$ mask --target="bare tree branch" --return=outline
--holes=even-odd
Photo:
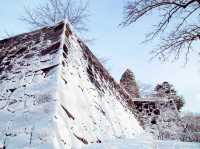
[[[169,57],[169,56],[173,55],[175,60],[180,58],[180,56],[185,55],[185,61],[187,64],[188,58],[188,57],[192,49],[192,44],[200,39],[200,27],[195,25],[190,25],[192,26],[188,26],[188,27],[181,30],[175,34],[173,33],[170,35],[165,39],[163,39],[158,49],[157,49],[152,52],[156,55],[153,56],[158,56],[160,59],[164,61],[168,59]]]
[[[40,27],[41,27],[54,24],[58,22],[67,18],[72,25],[79,31],[87,31],[86,22],[89,15],[88,12],[88,2],[84,3],[80,0],[81,1],[71,0],[48,0],[46,1],[48,2],[43,5],[41,5],[34,9],[26,8],[25,9],[25,16],[22,17],[21,20],[27,23],[33,27],[33,28]]]
[[[134,0],[132,1],[128,1],[125,7],[124,21],[122,23],[123,27],[134,23],[145,16],[155,13],[159,14],[159,19],[160,19],[153,29],[147,36],[146,42],[147,41],[157,38],[157,37],[162,38],[161,44],[159,44],[158,49],[153,51],[154,57],[158,57],[162,60],[166,60],[173,56],[177,60],[184,55],[186,64],[194,43],[200,40],[200,29],[199,22],[198,18],[200,14],[200,0]],[[194,18],[196,18],[197,22],[194,21]],[[169,29],[172,25],[173,29]]]

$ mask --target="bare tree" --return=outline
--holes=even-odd
[[[184,132],[181,137],[181,140],[186,141],[196,142],[200,142],[200,115],[196,113],[197,114],[193,113],[185,113],[182,118],[182,119],[185,124],[185,129],[187,129],[187,132]],[[190,133],[190,135],[187,134]]]
[[[176,60],[183,56],[184,56],[186,64],[187,63],[189,55],[193,49],[195,42],[199,42],[200,36],[200,27],[199,23],[200,7],[200,0],[133,0],[127,2],[125,6],[124,20],[122,24],[126,26],[135,23],[143,17],[153,13],[158,15],[158,21],[155,25],[152,32],[148,33],[147,37],[147,41],[154,39],[157,37],[161,38],[161,41],[156,50],[152,51],[154,56],[159,58],[164,61],[169,59],[172,56]]]
[[[34,9],[25,8],[25,16],[22,17],[22,21],[26,22],[34,28],[39,27],[41,27],[54,24],[58,22],[67,18],[69,21],[74,27],[76,29],[79,31],[87,31],[87,28],[85,23],[89,15],[88,14],[88,2],[86,3],[84,3],[80,0],[47,0],[47,1],[43,6],[42,4],[38,7]]]
[[[160,84],[157,84],[154,90],[155,90],[155,92],[153,96],[160,97],[164,97],[170,99],[172,99],[173,100],[175,105],[176,105],[178,111],[180,111],[183,106],[185,105],[185,101],[183,97],[178,95],[177,96],[177,91],[175,89],[173,85],[167,82],[164,82]]]

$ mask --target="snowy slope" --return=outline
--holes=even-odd
[[[81,148],[84,149],[199,149],[200,147],[200,143],[185,142],[173,141],[159,141],[153,140],[146,138],[140,138],[140,136],[138,140],[138,138],[133,139],[119,140],[119,139],[117,140],[107,141],[101,144],[94,144]]]
[[[101,143],[105,140],[117,138],[131,138],[143,132],[143,130],[127,107],[128,103],[131,99],[114,80],[80,39],[79,40],[66,23],[60,23],[52,27],[46,27],[39,30],[0,41],[0,121],[0,144],[4,145],[7,149],[69,149],[77,149],[85,145],[93,143]]]
[[[105,76],[109,75],[96,58],[82,42],[77,38],[75,34],[71,34],[68,38],[65,38],[64,46],[66,46],[63,52],[63,57],[62,61],[62,65],[59,82],[59,90],[58,88],[60,106],[58,107],[56,115],[57,119],[58,128],[64,128],[57,133],[62,141],[63,139],[66,144],[63,145],[66,147],[72,146],[74,148],[80,148],[83,144],[96,143],[100,143],[107,139],[122,138],[130,138],[141,133],[142,130],[138,123],[129,110],[126,105],[118,90],[113,87],[114,80],[109,80],[105,79],[112,76]],[[121,103],[124,102],[124,105]]]

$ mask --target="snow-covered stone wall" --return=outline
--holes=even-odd
[[[132,107],[132,110],[140,124],[145,130],[153,135],[155,139],[164,140],[184,140],[183,137],[187,136],[191,138],[184,122],[181,118],[179,109],[177,109],[177,104],[175,99],[174,101],[174,98],[158,96],[153,96],[139,97],[139,92],[135,78],[132,71],[128,69],[127,69],[122,76],[120,80],[120,84],[126,91],[129,95],[133,97],[131,101],[128,102],[130,107]]]
[[[55,112],[55,107],[57,98],[56,94],[58,78],[57,76],[59,68],[59,60],[60,36],[62,32],[62,27],[59,26],[55,27],[45,28],[35,31],[28,34],[24,34],[0,41],[0,65],[1,69],[0,74],[0,141],[5,145],[6,149],[21,149],[27,146],[37,146],[37,148],[45,148],[48,143],[49,145],[49,149],[52,143],[51,135],[51,131],[55,127],[52,125],[53,115]]]
[[[162,98],[149,98],[144,99],[135,99],[133,103],[133,110],[137,118],[140,122],[141,126],[148,132],[153,134],[154,135],[156,139],[165,140],[180,140],[182,135],[184,132],[184,124],[182,120],[181,119],[180,114],[176,108],[176,106],[173,100],[166,99]]]
[[[29,33],[24,34],[0,41],[0,134],[0,143],[7,149],[42,149],[46,148],[51,149],[77,149],[84,145],[92,143],[100,143],[107,139],[118,138],[130,138],[144,131],[132,114],[127,105],[131,98],[115,81],[103,67],[83,42],[79,39],[75,35],[67,24],[62,22],[52,27],[48,27]]]
[[[93,55],[86,45],[70,31],[71,33],[68,38],[65,38],[64,45],[61,71],[59,81],[59,87],[58,91],[59,95],[59,105],[56,114],[58,128],[63,128],[62,130],[58,129],[59,140],[63,140],[63,148],[66,148],[70,146],[73,148],[80,148],[81,146],[93,143],[100,143],[110,139],[123,138],[130,138],[141,133],[142,129],[128,107],[126,100],[130,100],[128,96],[125,101],[124,95],[129,96],[125,93],[121,93],[119,90],[124,91],[114,80],[99,62],[97,58]]]

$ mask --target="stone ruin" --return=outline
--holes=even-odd
[[[181,137],[184,132],[184,126],[180,116],[180,114],[173,99],[161,97],[140,97],[139,94],[139,89],[134,76],[133,72],[128,69],[127,69],[122,76],[120,82],[120,84],[126,91],[128,93],[133,97],[133,101],[129,104],[132,108],[132,110],[135,116],[140,123],[146,131],[152,134],[156,139],[160,139],[162,140],[166,139],[173,140],[177,139],[181,140]]]
[[[89,144],[96,143],[100,143],[110,139],[119,138],[132,138],[144,132],[143,130],[127,105],[132,99],[114,79],[93,54],[80,38],[78,38],[67,21],[63,21],[57,24],[39,29],[29,33],[26,33],[5,39],[0,41],[0,134],[0,148],[13,149],[23,149],[27,148],[36,149],[70,149],[74,148],[78,149]]]

